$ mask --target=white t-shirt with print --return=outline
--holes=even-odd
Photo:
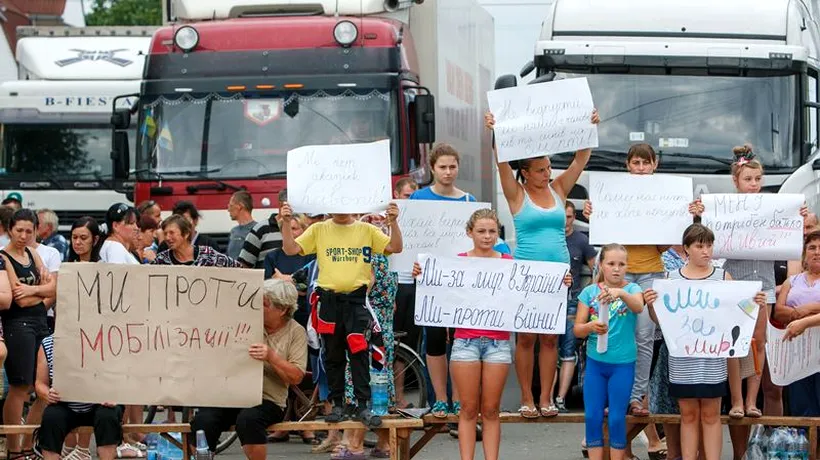
[[[101,262],[120,264],[139,264],[139,261],[119,241],[107,240],[104,241],[100,251]]]

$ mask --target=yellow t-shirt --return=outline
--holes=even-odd
[[[661,257],[661,253],[656,245],[627,245],[627,270],[628,273],[640,274],[664,272],[664,266]]]
[[[283,328],[273,334],[266,335],[265,340],[268,347],[272,349],[282,358],[304,371],[307,364],[307,337],[305,329],[292,318]],[[267,361],[264,364],[263,399],[271,401],[285,409],[288,392],[288,387]]]
[[[368,284],[371,280],[372,266],[372,254],[383,254],[390,238],[373,225],[358,221],[347,225],[339,225],[329,220],[311,225],[296,241],[302,249],[301,255],[316,254],[319,271],[317,283],[319,287],[339,293],[348,293]]]

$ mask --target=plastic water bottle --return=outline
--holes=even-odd
[[[157,460],[169,460],[169,441],[165,437],[161,436],[158,439]]]
[[[776,428],[769,439],[767,456],[768,460],[787,460],[787,452],[788,434],[785,428],[779,427],[781,428]]]
[[[597,339],[597,343],[596,350],[599,354],[603,354],[607,352],[608,348],[608,331],[607,333],[598,335]],[[603,324],[608,325],[609,323],[609,315],[610,305],[607,303],[599,303],[599,319]]]
[[[798,460],[800,457],[798,442],[797,430],[793,428],[787,428],[786,449],[786,460]]]
[[[158,437],[156,433],[152,433],[145,437],[145,441],[147,448],[147,460],[158,460],[158,454],[157,450],[158,446]]]
[[[374,415],[383,416],[387,415],[388,411],[388,373],[385,371],[379,371],[371,369],[371,411]]]
[[[196,460],[211,460],[211,456],[209,448],[205,434],[203,430],[198,430],[196,433]]]
[[[182,460],[183,455],[182,454],[182,450],[178,448],[174,444],[169,442],[169,451],[170,460]],[[182,437],[181,433],[171,433],[171,435],[177,442],[182,443]]]
[[[798,451],[800,455],[800,460],[808,460],[809,456],[809,442],[806,435],[806,431],[802,428],[798,433],[797,441]]]

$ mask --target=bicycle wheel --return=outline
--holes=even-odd
[[[230,432],[223,432],[220,436],[216,449],[216,454],[221,453],[227,449],[238,439],[238,434],[234,431]],[[181,410],[182,414],[181,419],[183,423],[190,423],[194,417],[197,409],[188,407],[182,407]],[[195,436],[194,432],[191,436]]]

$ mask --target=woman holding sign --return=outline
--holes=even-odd
[[[678,399],[681,415],[681,447],[683,459],[697,458],[700,445],[700,432],[703,431],[704,460],[716,460],[720,458],[722,443],[722,431],[720,419],[721,398],[725,395],[728,375],[727,362],[724,358],[677,357],[670,355],[668,359],[669,377],[669,395]],[[711,230],[700,224],[692,224],[683,234],[683,249],[688,258],[684,267],[666,273],[667,279],[704,280],[717,281],[732,280],[731,275],[722,269],[715,268],[712,262],[713,247],[715,236]],[[761,306],[765,306],[766,296],[765,292],[759,292],[754,300]],[[657,321],[652,302],[648,302],[651,318]],[[646,297],[657,298],[656,292],[651,289],[646,291]]]
[[[564,202],[583,171],[591,155],[591,148],[577,151],[574,159],[565,172],[552,180],[550,158],[538,157],[517,161],[517,176],[509,162],[497,162],[503,192],[513,216],[517,239],[517,247],[514,255],[515,259],[567,263],[571,262],[566,242]],[[516,337],[515,366],[521,392],[521,406],[518,413],[527,418],[552,417],[558,415],[559,411],[553,400],[552,390],[558,362],[558,336],[518,333]],[[534,348],[536,340],[540,342],[539,359],[541,393],[539,401],[540,411],[536,408],[532,388],[535,353]],[[495,119],[491,112],[485,115],[485,126],[492,130],[495,124]],[[598,124],[599,118],[597,110],[592,113],[592,122]],[[498,156],[494,145],[496,160]]]

